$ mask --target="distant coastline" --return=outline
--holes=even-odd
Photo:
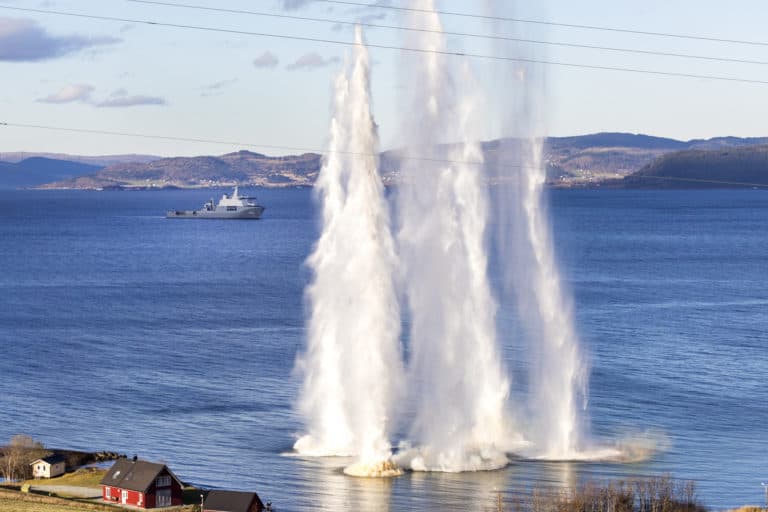
[[[555,188],[615,189],[620,188],[768,188],[768,138],[746,138],[722,137],[704,140],[680,141],[644,135],[617,133],[601,133],[571,137],[552,137],[545,140],[544,153],[548,186]],[[274,157],[248,151],[240,151],[217,156],[159,158],[146,155],[122,155],[95,157],[54,154],[0,153],[0,189],[85,190],[169,190],[227,188],[234,186],[277,188],[309,187],[313,185],[322,164],[322,155],[314,153]],[[497,168],[521,169],[523,162],[517,162],[517,155],[525,154],[526,142],[520,139],[499,139],[481,143],[488,176],[495,176]],[[388,186],[396,186],[401,180],[401,168],[407,158],[403,151],[391,150],[379,154],[382,181]],[[432,149],[435,154],[451,154],[452,144]],[[499,179],[489,178],[491,185],[501,184]]]

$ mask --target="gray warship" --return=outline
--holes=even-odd
[[[166,212],[166,218],[183,219],[259,219],[265,208],[257,203],[255,197],[244,196],[240,196],[238,192],[238,187],[234,187],[234,192],[230,195],[224,194],[216,205],[212,199],[207,202],[199,210],[171,210]]]

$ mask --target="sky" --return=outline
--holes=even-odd
[[[188,7],[155,5],[127,0],[0,0],[0,124],[0,152],[47,152],[92,155],[139,153],[163,156],[217,154],[243,149],[276,155],[322,150],[327,142],[333,77],[342,69],[349,45],[297,39],[302,38],[352,42],[352,22],[403,27],[402,12],[381,6],[409,6],[408,0],[349,0],[366,6],[307,0],[162,0]],[[451,12],[758,42],[750,45],[444,15],[445,30],[476,36],[448,35],[448,49],[467,54],[733,78],[768,82],[768,34],[764,33],[768,10],[764,0],[737,0],[729,4],[697,0],[662,1],[568,0],[438,0],[439,9]],[[527,64],[542,78],[531,100],[542,116],[537,135],[564,136],[608,131],[642,133],[685,140],[721,136],[768,136],[768,84],[679,77],[548,64]],[[408,109],[408,89],[420,86],[411,79],[413,53],[375,47],[371,49],[374,110],[384,150],[403,144],[399,129]],[[484,139],[517,135],[514,123],[498,123],[494,118],[520,90],[519,83],[504,78],[523,66],[517,61],[473,57],[449,57],[466,61],[486,99],[477,136]],[[402,47],[407,41],[402,30],[367,26],[364,35],[371,45]],[[756,61],[741,63],[570,47],[561,43]],[[17,126],[28,125],[146,135],[141,137],[60,131]],[[475,35],[492,35],[540,41],[503,43]],[[262,15],[193,9],[189,5],[252,11]],[[324,18],[321,22],[276,17]],[[162,24],[202,27],[197,29],[166,26]],[[199,139],[195,142],[161,138]],[[52,11],[92,17],[67,16]]]

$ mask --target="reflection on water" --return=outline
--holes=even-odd
[[[309,492],[304,494],[312,495],[313,508],[317,510],[355,510],[363,512],[376,512],[389,510],[392,493],[393,479],[389,478],[366,478],[349,476],[343,473],[343,469],[354,459],[341,457],[328,457],[326,458],[297,458],[301,480],[307,482]]]
[[[308,502],[295,501],[280,509],[300,510],[309,505],[318,510],[356,510],[364,512],[375,512],[406,509],[421,510],[433,509],[438,502],[443,510],[472,510],[495,511],[500,496],[506,510],[514,509],[518,504],[527,502],[534,491],[549,495],[570,490],[590,479],[584,477],[590,465],[585,463],[518,460],[501,470],[458,473],[428,472],[409,472],[402,476],[394,478],[364,478],[345,475],[342,470],[352,459],[339,457],[317,458],[291,457],[297,467],[297,480],[303,482],[306,487],[301,493]]]

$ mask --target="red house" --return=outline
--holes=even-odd
[[[165,465],[138,460],[121,459],[116,462],[101,481],[102,489],[102,499],[106,501],[139,507],[147,509],[161,507],[183,505],[182,484],[178,479]]]

